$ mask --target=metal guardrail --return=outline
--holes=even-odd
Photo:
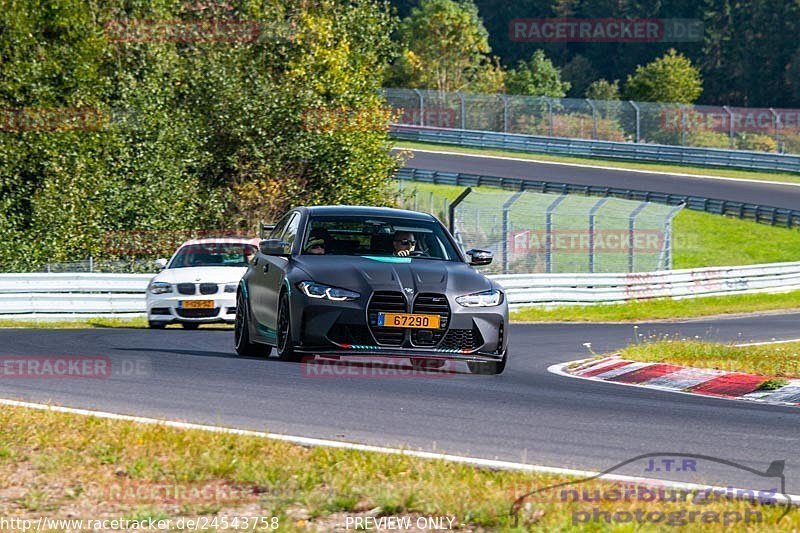
[[[80,318],[112,315],[124,317],[143,316],[145,309],[145,290],[153,276],[152,274],[94,274],[76,273],[69,274],[55,273],[0,274],[0,318],[26,319],[37,318]]]
[[[689,209],[720,215],[725,215],[767,224],[791,228],[800,226],[800,210],[795,210],[719,199],[610,187],[570,184],[566,183],[451,172],[446,172],[424,169],[400,168],[395,177],[400,180],[469,187],[483,186],[517,190],[525,190],[556,194],[579,194],[593,196],[607,196],[631,200],[652,202],[677,206],[683,204]]]
[[[782,292],[800,289],[800,262],[732,267],[706,268],[656,272],[621,274],[525,274],[488,276],[505,286],[509,303],[512,308],[541,305],[582,305],[623,302],[628,300],[664,297],[683,298],[767,292]],[[102,316],[141,316],[145,311],[145,291],[151,277],[145,274],[0,274],[0,318],[24,319],[39,318],[64,318]]]
[[[513,151],[622,160],[683,164],[695,166],[775,171],[800,172],[800,155],[780,154],[762,152],[620,142],[549,137],[470,130],[424,127],[394,124],[390,126],[390,137],[397,140],[438,143],[471,147],[500,149]]]
[[[800,290],[800,262],[733,267],[705,268],[643,273],[617,274],[557,274],[505,275],[491,276],[506,289],[509,303],[512,308],[536,305],[586,305],[600,303],[618,303],[630,300],[669,297],[676,299],[698,297]]]

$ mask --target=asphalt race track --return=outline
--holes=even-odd
[[[0,397],[109,411],[371,444],[397,446],[578,469],[602,470],[642,453],[707,454],[765,471],[771,460],[786,459],[787,492],[800,494],[800,455],[796,449],[800,435],[800,409],[692,396],[561,377],[547,372],[549,365],[588,356],[583,342],[591,342],[595,351],[604,352],[629,344],[636,335],[632,325],[534,324],[511,327],[512,355],[506,372],[500,376],[482,376],[459,372],[415,377],[349,375],[344,377],[310,375],[306,364],[280,362],[274,358],[237,358],[232,349],[232,330],[152,330],[134,329],[44,330],[0,329],[0,356],[99,356],[111,358],[113,374],[101,379],[23,379],[6,376],[0,380]],[[768,316],[639,326],[638,332],[741,341],[797,338],[800,315]],[[705,482],[725,486],[746,486],[750,480],[742,472],[710,467],[702,474]],[[670,478],[675,474],[663,472],[649,476]]]
[[[537,180],[560,182],[582,185],[606,186],[703,197],[758,204],[776,207],[796,209],[800,206],[800,186],[728,180],[706,179],[699,176],[686,176],[640,172],[630,172],[600,167],[584,167],[533,161],[473,156],[449,153],[437,153],[414,150],[414,157],[408,160],[405,166],[415,168]],[[715,170],[711,169],[707,172],[712,175]],[[764,177],[769,180],[769,173]]]

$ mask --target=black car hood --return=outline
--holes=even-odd
[[[455,296],[488,290],[496,286],[487,278],[463,262],[446,261],[414,258],[345,256],[323,256],[303,255],[294,258],[295,265],[300,268],[315,282],[357,291],[366,294],[368,289],[419,293],[424,292],[446,293]]]

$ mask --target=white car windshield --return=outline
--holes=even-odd
[[[246,267],[256,252],[256,246],[249,244],[224,242],[222,243],[206,243],[187,245],[181,248],[173,258],[168,267],[169,268],[204,267],[215,266]]]

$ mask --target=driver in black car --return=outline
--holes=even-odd
[[[393,241],[394,251],[394,255],[404,257],[409,256],[415,249],[416,241],[413,233],[405,231],[399,231],[395,233]]]

